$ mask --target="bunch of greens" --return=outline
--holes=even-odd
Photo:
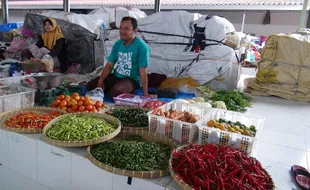
[[[108,165],[125,170],[136,171],[150,171],[156,169],[167,169],[168,165],[168,161],[171,153],[171,149],[166,145],[161,143],[145,141],[142,137],[138,136],[132,136],[116,142],[105,142],[94,146],[91,150],[92,156],[101,162]]]
[[[209,100],[216,101],[223,101],[225,104],[228,110],[230,110],[240,112],[245,112],[247,111],[246,107],[251,107],[252,105],[253,100],[252,97],[248,96],[241,92],[237,91],[220,90],[213,93],[209,99]]]

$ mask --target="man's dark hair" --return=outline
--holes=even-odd
[[[132,17],[126,16],[127,17],[123,17],[121,21],[121,22],[124,21],[130,20],[133,27],[133,30],[137,29],[138,26],[137,21],[136,19]]]

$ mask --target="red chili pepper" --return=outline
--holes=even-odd
[[[172,154],[172,165],[174,170],[183,181],[191,186],[195,189],[224,189],[228,190],[233,189],[271,189],[273,185],[272,179],[257,160],[253,158],[250,158],[241,152],[230,147],[220,147],[212,144],[208,145],[196,145],[190,144],[189,146],[179,151]]]
[[[25,112],[12,117],[6,121],[6,125],[10,127],[21,128],[42,128],[49,122],[54,118],[61,114],[57,113],[59,112],[54,112],[50,114],[47,114],[43,115],[32,112]]]

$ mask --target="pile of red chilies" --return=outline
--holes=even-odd
[[[270,176],[262,166],[255,158],[249,157],[240,151],[229,147],[221,147],[213,144],[205,145],[196,145],[190,144],[189,146],[179,151],[173,153],[172,162],[172,166],[178,177],[193,188],[197,190],[255,190],[253,189],[262,190],[271,190],[274,186],[273,182]]]

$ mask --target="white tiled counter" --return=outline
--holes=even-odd
[[[177,185],[175,184],[170,176],[156,179],[144,179],[130,178],[110,173],[92,164],[87,158],[87,152],[86,148],[62,148],[47,144],[43,140],[41,134],[27,135],[4,131],[5,130],[0,129],[0,171],[7,171],[2,174],[0,173],[0,190],[8,190],[12,189],[19,190],[18,188],[13,188],[14,184],[6,189],[1,188],[6,186],[1,184],[5,182],[1,175],[7,175],[11,172],[27,178],[42,188],[45,187],[52,190],[84,190],[88,189],[95,190],[141,190],[145,189],[152,190],[178,189]]]

